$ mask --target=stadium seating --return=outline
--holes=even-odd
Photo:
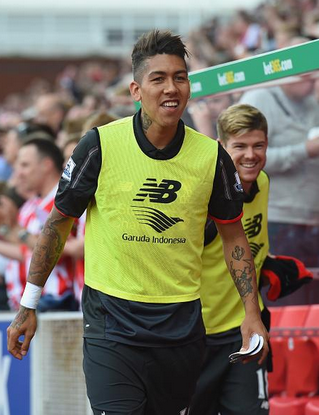
[[[285,339],[278,337],[272,337],[270,341],[272,353],[273,371],[268,374],[268,386],[269,396],[278,395],[284,393],[286,388],[286,359],[285,355],[286,347],[286,343]]]
[[[292,329],[298,334],[300,334],[300,330],[304,325],[309,312],[310,306],[308,305],[302,305],[298,306],[292,306],[280,307],[278,311],[276,307],[270,308],[272,325],[271,324],[270,340],[273,357],[273,372],[269,374],[268,381],[269,379],[269,395],[271,396],[281,394],[286,394],[287,380],[287,355],[289,348],[289,342],[291,342],[290,338],[283,336],[288,334]],[[290,389],[293,389],[292,384]]]
[[[268,307],[268,308],[271,313],[271,327],[274,328],[279,327],[280,323],[280,321],[284,307],[282,306],[280,307]]]
[[[319,396],[318,398],[314,398],[310,400],[307,403],[305,407],[305,415],[318,415],[319,413]]]
[[[281,397],[274,397],[270,399],[270,415],[305,415],[305,407],[308,402],[306,398],[301,398]]]
[[[276,395],[281,393],[285,388],[285,362],[282,356],[281,351],[283,347],[282,343],[284,339],[277,337],[271,338],[271,342],[273,361],[273,365],[276,369],[275,371],[269,374],[268,378],[269,382],[269,391],[270,395]],[[268,307],[271,314],[271,329],[273,330],[280,327],[280,321],[284,307]]]
[[[310,306],[309,312],[305,321],[304,327],[308,330],[306,330],[306,336],[311,337],[313,341],[316,345],[319,353],[319,337],[318,333],[319,329],[319,304],[315,304]],[[312,333],[311,329],[315,329]]]
[[[304,327],[305,322],[307,317],[309,313],[310,307],[309,305],[297,305],[295,306],[289,306],[283,307],[280,320],[279,323],[279,327],[282,328],[287,328],[291,329],[292,328],[296,329]]]
[[[304,332],[300,335],[294,336],[288,339],[288,350],[286,355],[287,361],[287,368],[286,377],[287,375],[286,391],[288,396],[311,395],[318,391],[319,367],[319,339],[318,335],[319,323],[319,305],[310,305],[304,324]]]
[[[304,395],[309,396],[317,392],[318,388],[318,379],[319,375],[318,366],[318,355],[316,346],[312,339],[300,337],[302,338],[290,338],[288,341],[288,349],[286,353],[286,392],[287,396],[299,396]]]

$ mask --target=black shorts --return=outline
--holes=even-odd
[[[201,373],[191,405],[190,415],[269,415],[268,388],[266,364],[258,365],[258,359],[245,364],[239,363],[229,363],[228,356],[241,348],[241,341],[237,341],[229,344],[214,346],[206,346],[205,357]]]
[[[84,371],[86,379],[87,391],[94,415],[106,414],[111,415],[187,415],[189,406],[200,371],[205,345],[205,339],[182,346],[161,348],[139,347],[106,340],[84,338]]]

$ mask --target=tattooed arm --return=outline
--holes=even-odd
[[[63,251],[64,245],[73,225],[74,219],[69,217],[64,217],[54,208],[53,208],[36,243],[33,253],[29,270],[28,281],[36,285],[43,287],[52,270],[58,261]]]
[[[33,252],[27,281],[39,287],[44,286],[52,270],[58,261],[63,251],[65,242],[73,225],[74,219],[62,216],[55,208],[53,208],[38,239]],[[7,343],[8,351],[15,357],[21,360],[26,354],[29,348],[30,343],[36,331],[37,326],[37,322],[35,310],[20,305],[19,311],[7,331]],[[19,341],[19,336],[24,336],[23,342]]]
[[[234,223],[223,224],[215,223],[223,241],[225,261],[244,305],[245,311],[245,318],[241,326],[242,337],[243,339],[242,348],[245,349],[249,347],[249,339],[253,333],[259,333],[264,339],[264,348],[259,363],[261,363],[266,358],[268,351],[268,345],[269,335],[261,320],[260,314],[260,310],[258,302],[258,292],[254,262],[249,245],[242,227],[241,221]]]

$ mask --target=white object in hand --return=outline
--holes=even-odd
[[[251,337],[249,347],[247,350],[243,350],[236,352],[235,352],[228,356],[231,363],[235,363],[255,354],[259,353],[263,346],[263,337],[257,334],[255,334]]]

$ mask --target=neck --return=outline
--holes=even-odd
[[[250,183],[246,182],[242,182],[243,189],[246,194],[248,195],[250,194],[251,186],[252,188],[252,183],[248,182]]]
[[[176,127],[173,129],[169,129],[165,128],[159,129],[153,129],[151,128],[147,131],[144,130],[144,133],[149,141],[153,144],[153,146],[159,149],[163,149],[164,148],[172,141],[176,134],[177,129]]]
[[[142,112],[141,119],[143,131],[145,135],[151,144],[153,144],[156,148],[161,149],[165,148],[173,139],[175,136],[177,131],[178,125],[167,126],[163,127],[153,122],[149,118],[149,117]]]

